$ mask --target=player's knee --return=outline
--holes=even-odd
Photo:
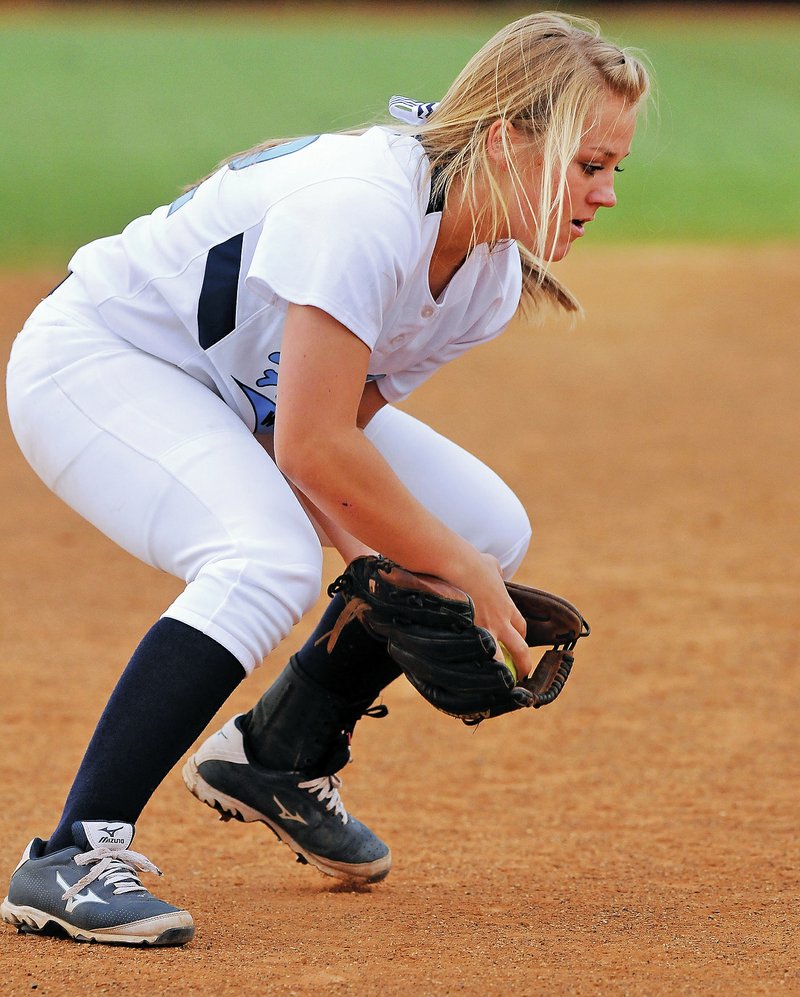
[[[256,541],[221,552],[206,561],[167,614],[199,629],[215,639],[234,654],[248,673],[253,671],[314,605],[320,594],[322,571],[322,551],[318,539],[309,526],[309,534],[300,541],[295,537],[290,548],[283,550],[268,540]]]
[[[495,521],[498,527],[491,552],[499,561],[504,578],[511,579],[522,562],[528,550],[532,534],[532,527],[525,508],[516,496],[510,490],[505,497],[501,510],[496,510]]]
[[[239,617],[251,643],[256,667],[315,604],[320,594],[322,574],[321,549],[317,543],[315,552],[307,551],[306,556],[277,564],[273,561],[251,559],[244,565],[236,587],[235,600]]]

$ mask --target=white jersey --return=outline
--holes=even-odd
[[[106,323],[119,336],[140,349],[174,364],[214,390],[256,432],[269,431],[274,421],[282,335],[288,302],[322,308],[358,336],[370,349],[369,378],[380,379],[380,392],[390,403],[402,399],[443,364],[501,332],[516,311],[521,290],[521,264],[515,242],[477,246],[437,300],[431,296],[427,274],[442,214],[429,208],[430,185],[420,142],[374,127],[360,136],[326,135],[303,139],[235,160],[178,200],[130,223],[121,234],[93,242],[78,251],[69,265]]]

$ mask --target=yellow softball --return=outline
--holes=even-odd
[[[516,668],[510,653],[503,643],[499,641],[499,647],[503,657],[503,661],[505,665],[510,671],[513,677],[515,685],[517,682],[517,675]]]

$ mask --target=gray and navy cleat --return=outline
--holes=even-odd
[[[21,932],[64,935],[77,941],[148,946],[169,946],[186,944],[194,937],[194,923],[189,913],[154,897],[139,881],[139,872],[162,873],[143,855],[129,850],[135,831],[131,824],[118,822],[80,821],[72,825],[73,845],[48,855],[43,854],[45,843],[36,837],[30,842],[12,876],[8,894],[0,907],[2,918]]]
[[[299,772],[279,772],[266,769],[248,757],[238,715],[206,741],[183,767],[183,778],[188,788],[197,798],[219,812],[223,820],[261,821],[297,854],[299,861],[307,862],[329,876],[374,883],[384,878],[391,869],[391,851],[368,827],[347,813],[339,794],[341,780],[336,774],[316,776]]]

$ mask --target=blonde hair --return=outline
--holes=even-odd
[[[523,264],[522,309],[530,312],[546,300],[570,312],[580,311],[577,300],[549,271],[547,239],[548,219],[559,216],[567,195],[566,169],[577,154],[583,135],[604,98],[611,93],[635,108],[649,93],[649,76],[642,62],[630,49],[622,48],[601,38],[599,25],[585,18],[554,12],[540,12],[512,21],[486,42],[461,71],[428,118],[406,127],[393,121],[392,128],[417,136],[427,153],[433,199],[443,204],[454,180],[465,193],[473,221],[473,246],[479,230],[500,232],[508,210],[491,168],[487,145],[488,130],[499,118],[531,134],[543,157],[540,204],[531,206],[514,163],[505,128],[503,134],[505,157],[520,201],[524,201],[536,224],[537,240],[534,248],[519,246]],[[286,142],[286,138],[269,140],[223,161],[227,163]],[[346,129],[339,134],[361,135],[366,129]]]
[[[523,308],[534,306],[546,298],[569,311],[578,311],[577,301],[549,272],[547,220],[559,216],[567,194],[566,169],[576,155],[590,119],[609,92],[634,107],[649,93],[649,78],[643,63],[629,51],[602,39],[597,23],[576,16],[544,11],[518,19],[501,29],[473,56],[449,88],[430,117],[414,128],[430,160],[434,196],[442,200],[455,179],[463,190],[473,217],[473,240],[478,229],[499,231],[508,211],[490,166],[487,145],[488,129],[499,118],[531,134],[543,157],[543,172],[539,205],[529,205],[513,161],[505,128],[502,132],[506,159],[519,199],[525,201],[536,222],[537,239],[535,247],[520,247],[523,263]]]

